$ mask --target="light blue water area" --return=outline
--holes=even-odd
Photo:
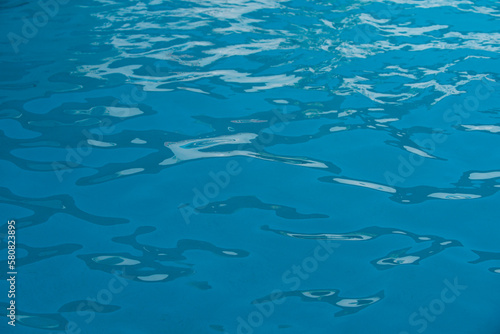
[[[376,334],[453,333],[494,334],[500,332],[500,262],[499,235],[500,145],[499,95],[500,5],[494,0],[340,0],[232,0],[148,1],[7,0],[0,3],[0,160],[1,264],[0,303],[5,314],[8,303],[7,220],[16,220],[16,327],[10,326],[5,315],[0,322],[1,333],[148,333],[224,333],[228,334],[279,333],[372,333]]]

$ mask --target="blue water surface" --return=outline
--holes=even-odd
[[[7,221],[16,220],[16,327],[9,325],[5,315],[0,322],[1,333],[93,333],[120,334],[203,333],[250,334],[255,333],[494,334],[500,332],[500,251],[499,247],[500,133],[500,4],[491,0],[287,0],[135,0],[5,0],[0,3],[0,200],[2,249],[0,299],[4,315],[8,306]]]

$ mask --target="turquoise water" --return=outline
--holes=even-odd
[[[334,1],[213,0],[171,1],[37,1],[7,0],[0,3],[1,40],[0,69],[0,203],[2,244],[0,302],[4,311],[10,303],[7,260],[8,220],[16,220],[16,327],[9,325],[7,316],[0,323],[1,333],[225,333],[229,334],[276,333],[474,333],[491,334],[500,333],[500,252],[499,248],[500,132],[500,5],[495,1],[440,0]]]

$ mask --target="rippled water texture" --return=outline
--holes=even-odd
[[[494,334],[500,332],[500,251],[499,247],[500,133],[500,4],[491,0],[337,0],[220,0],[139,1],[91,0],[5,0],[0,3],[1,40],[0,91],[0,200],[2,248],[0,306],[7,308],[7,219],[17,220],[17,326],[11,327],[4,316],[0,323],[1,333],[213,333],[240,334],[267,333]]]

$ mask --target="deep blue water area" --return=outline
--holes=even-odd
[[[6,315],[0,320],[0,333],[139,334],[179,333],[272,334],[391,334],[500,334],[500,148],[500,3],[489,0],[287,0],[143,0],[45,0],[39,1],[7,0],[0,2],[0,249],[0,303],[4,316],[15,300],[15,327]],[[8,250],[15,229],[15,266],[9,269]],[[12,286],[11,276],[15,277],[15,297],[8,294]]]

